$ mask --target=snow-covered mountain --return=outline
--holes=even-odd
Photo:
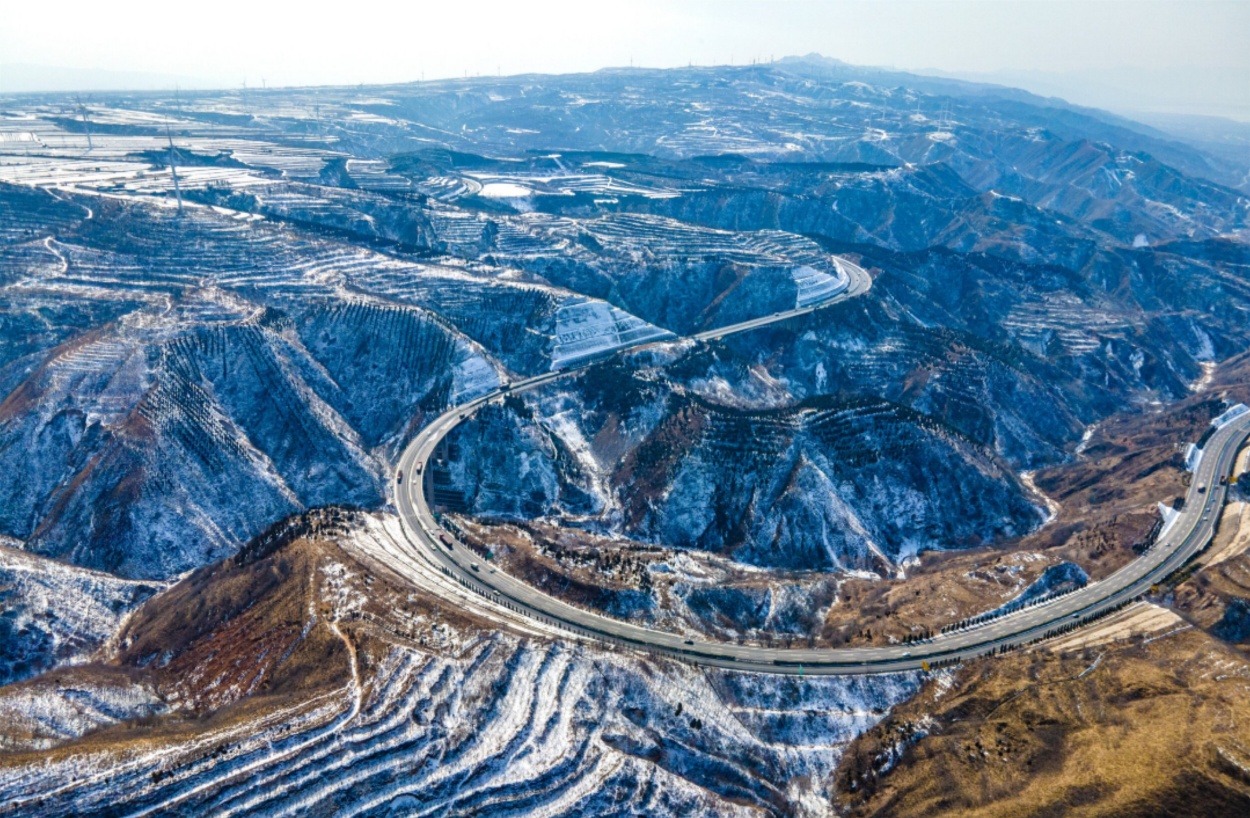
[[[430,466],[447,524],[520,545],[500,558],[617,615],[728,639],[873,639],[844,610],[860,599],[879,623],[934,585],[906,585],[928,549],[969,577],[950,611],[987,609],[1070,588],[1102,573],[1116,538],[1078,518],[1042,530],[1011,565],[979,566],[979,547],[1009,550],[1053,512],[1025,472],[1070,462],[1094,425],[1115,414],[1143,413],[1207,387],[1216,364],[1250,347],[1247,163],[1207,154],[1133,122],[1012,91],[804,58],[765,65],[445,81],[384,87],[96,96],[85,105],[54,95],[0,99],[0,683],[0,812],[429,812],[601,813],[635,802],[648,814],[828,814],[843,747],[920,689],[934,702],[952,680],[945,674],[799,682],[720,672],[585,645],[483,616],[456,585],[391,573],[396,521],[386,510],[397,452],[436,414],[521,377],[579,365],[637,343],[648,346],[526,395],[509,395],[456,429]],[[679,337],[821,301],[846,281],[842,258],[869,271],[872,290],[845,303],[710,344]],[[926,722],[910,717],[870,764],[890,764]],[[1168,442],[1137,472],[1126,453],[1119,474],[1166,472]],[[1155,503],[1125,513],[1148,531]]]
[[[568,516],[573,523],[657,544],[725,553],[749,564],[792,569],[893,571],[899,562],[923,548],[960,548],[1022,534],[1041,522],[1042,515],[1004,462],[957,430],[916,411],[884,400],[816,398],[777,407],[744,408],[716,401],[717,385],[739,396],[750,391],[699,380],[687,387],[667,380],[686,363],[682,359],[663,370],[638,372],[629,365],[606,365],[583,376],[573,388],[484,409],[451,436],[446,472],[462,496],[463,511],[499,518]]]

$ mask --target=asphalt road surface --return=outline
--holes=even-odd
[[[761,647],[701,640],[647,628],[570,605],[541,592],[487,563],[439,526],[423,492],[426,465],[442,438],[486,403],[567,377],[594,364],[593,360],[580,365],[522,380],[449,410],[420,432],[404,451],[397,469],[405,477],[397,486],[397,505],[406,535],[415,551],[443,574],[509,610],[575,636],[702,665],[783,674],[858,674],[916,670],[928,665],[974,658],[1001,648],[1027,644],[1064,626],[1084,624],[1146,593],[1150,587],[1178,569],[1209,543],[1227,492],[1219,477],[1231,474],[1237,450],[1250,432],[1250,413],[1218,430],[1208,442],[1181,512],[1148,552],[1103,580],[1056,599],[1007,614],[980,625],[915,643],[882,647],[819,649]],[[861,268],[839,259],[849,276],[848,288],[827,301],[691,336],[694,341],[709,341],[786,320],[862,295],[871,288],[871,279]]]

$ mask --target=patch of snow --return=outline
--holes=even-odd
[[[1056,519],[1061,508],[1060,504],[1038,489],[1034,482],[1034,471],[1028,470],[1020,473],[1020,477],[1023,484],[1036,496],[1042,499],[1047,512],[1046,518],[1042,524],[1042,528]]]
[[[796,307],[804,307],[823,302],[847,289],[849,285],[849,276],[839,263],[834,259],[834,275],[807,265],[791,268],[790,273],[797,289]]]
[[[1211,421],[1211,425],[1217,429],[1221,429],[1225,426],[1250,412],[1250,407],[1242,403],[1238,403],[1230,408],[1215,419]]]
[[[500,383],[499,374],[486,356],[474,349],[471,354],[466,354],[455,366],[452,372],[453,377],[452,400],[455,404],[469,401],[499,387]]]
[[[672,333],[654,326],[606,302],[573,295],[564,301],[556,314],[555,342],[552,352],[551,370],[559,369],[580,361],[609,353],[620,348],[650,341],[672,338]]]
[[[501,199],[524,198],[532,195],[533,191],[529,188],[514,183],[500,182],[492,182],[483,185],[477,195],[486,198],[496,198]]]
[[[1169,531],[1176,520],[1180,518],[1180,512],[1172,507],[1160,502],[1157,505],[1164,524],[1158,536],[1160,539]]]
[[[1192,473],[1196,471],[1201,462],[1203,455],[1203,450],[1193,443],[1189,443],[1186,448],[1184,458],[1184,465],[1186,470]]]
[[[1077,456],[1083,455],[1086,450],[1091,439],[1097,428],[1098,424],[1094,423],[1087,426],[1084,430],[1081,438],[1074,452]]]

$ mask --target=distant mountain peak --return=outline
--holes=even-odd
[[[833,57],[829,57],[816,52],[810,52],[804,55],[793,55],[784,57],[777,61],[782,64],[794,64],[798,63],[830,67],[835,67],[844,68],[851,67],[849,63]]]

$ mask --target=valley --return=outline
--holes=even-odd
[[[1031,802],[1078,814],[1149,814],[1151,799],[1235,808],[1249,797],[1234,729],[1246,671],[1245,491],[1250,300],[1247,167],[1124,118],[1017,91],[806,57],[747,65],[476,78],[364,86],[0,97],[0,470],[0,815],[615,813],[661,815],[1006,814]],[[1130,740],[1184,761],[1176,777],[1150,780],[1139,757],[1096,782],[1085,774]]]

